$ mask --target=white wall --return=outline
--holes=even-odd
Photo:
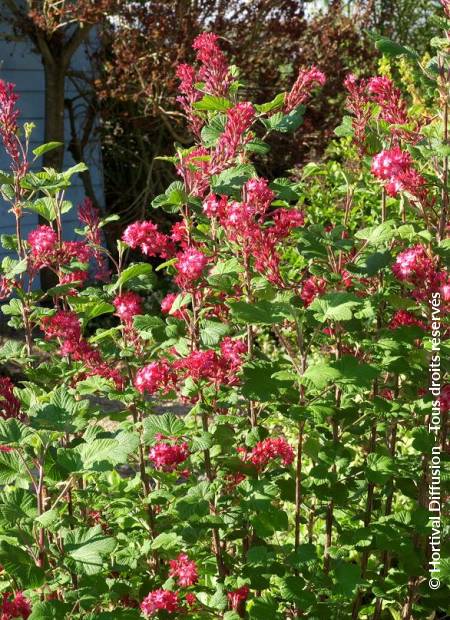
[[[15,84],[17,93],[20,98],[18,104],[20,112],[20,122],[33,122],[36,126],[33,132],[30,150],[43,142],[44,130],[44,76],[40,56],[33,52],[31,45],[26,41],[12,42],[0,38],[0,78]],[[99,143],[94,136],[89,145],[85,159],[85,163],[89,166],[96,196],[99,203],[103,205],[103,184],[101,160],[101,151]],[[81,179],[77,175],[72,177],[73,185],[71,189],[67,191],[66,199],[73,202],[74,208],[66,214],[64,220],[67,239],[78,238],[72,230],[79,225],[76,214],[76,207],[85,195]],[[0,199],[0,234],[12,234],[14,230],[14,217],[7,212],[7,205]],[[84,48],[80,48],[73,60],[72,65],[75,69],[79,70],[88,68],[88,63]],[[38,222],[36,214],[27,214],[23,221],[24,237]],[[67,79],[66,88],[66,97],[72,99],[78,95],[77,88]],[[8,160],[0,141],[0,170],[8,170]],[[68,167],[75,164],[70,153],[66,149],[64,161],[64,166]],[[65,133],[66,145],[70,139],[70,128],[66,112]],[[0,261],[7,252],[0,246]],[[77,100],[75,106],[84,106],[82,100]]]

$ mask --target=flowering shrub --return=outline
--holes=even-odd
[[[180,104],[190,122],[196,145],[169,158],[180,176],[152,205],[179,216],[169,235],[148,219],[133,223],[125,231],[109,267],[100,244],[103,221],[88,201],[80,207],[81,241],[64,241],[60,215],[71,207],[62,197],[72,175],[81,170],[31,172],[28,160],[29,125],[20,141],[12,86],[1,85],[1,132],[12,170],[2,176],[2,191],[16,220],[17,235],[3,235],[3,245],[19,255],[2,263],[3,312],[13,327],[25,331],[25,343],[8,341],[0,351],[2,361],[21,367],[15,386],[7,376],[0,379],[0,472],[3,488],[0,499],[3,617],[117,619],[182,617],[265,620],[269,618],[432,618],[445,609],[448,592],[448,565],[442,559],[440,590],[428,588],[429,535],[446,524],[429,523],[427,491],[434,475],[430,452],[437,441],[446,460],[449,387],[445,382],[449,300],[447,72],[442,69],[448,39],[440,40],[437,61],[425,71],[437,94],[435,113],[418,115],[389,78],[347,79],[349,115],[336,132],[353,141],[359,158],[351,162],[343,199],[335,204],[331,217],[311,208],[305,179],[261,179],[251,162],[253,153],[266,154],[269,133],[294,131],[302,122],[303,106],[327,78],[315,68],[302,69],[291,91],[258,106],[242,99],[237,69],[228,66],[217,36],[208,32],[194,39],[197,65],[179,67]],[[152,265],[144,261],[123,267],[127,247],[159,260],[173,279],[173,289],[161,303],[161,316],[146,315],[142,291],[152,286]],[[24,212],[33,211],[48,221],[24,239],[20,231]],[[53,270],[59,283],[47,292],[35,287],[40,269]],[[441,391],[429,390],[429,360],[440,379]],[[174,410],[182,403],[184,413],[157,413],[157,404],[164,399]],[[416,58],[412,52],[384,41],[385,50]],[[105,315],[113,318],[107,327],[92,327],[92,320]],[[55,145],[35,148],[35,158]],[[440,355],[432,352],[440,334]],[[359,175],[368,183],[359,192]]]

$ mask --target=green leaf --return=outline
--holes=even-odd
[[[15,418],[11,418],[6,420],[0,418],[0,445],[9,445],[20,444],[26,440],[26,438],[33,434],[33,431]]]
[[[184,542],[181,536],[173,532],[163,532],[154,539],[151,544],[151,549],[163,549],[166,551],[176,551],[181,550],[184,546]]]
[[[109,288],[109,292],[113,292],[123,285],[131,280],[143,275],[147,275],[153,272],[153,269],[150,263],[137,263],[130,266],[123,270],[115,283]]]
[[[223,132],[225,128],[226,119],[226,115],[220,114],[216,114],[209,124],[203,127],[201,133],[202,141],[207,148],[214,147],[219,137]]]
[[[252,165],[246,164],[240,164],[240,165],[227,169],[218,175],[212,177],[212,191],[219,194],[223,194],[231,196],[235,195],[237,196],[245,182],[251,178],[256,176],[256,172]]]
[[[273,374],[278,370],[272,363],[263,361],[253,361],[244,365],[243,368],[242,394],[246,397],[252,400],[257,400],[263,402],[267,402],[279,398],[281,389],[292,386],[292,381],[282,381],[273,377]]]
[[[361,299],[354,294],[343,292],[337,292],[335,293],[328,293],[320,297],[316,298],[308,308],[308,310],[314,313],[314,317],[320,322],[333,321],[348,321],[352,319],[355,309],[361,305]]]
[[[360,230],[355,233],[355,237],[358,239],[364,240],[368,246],[378,246],[387,243],[394,237],[395,231],[394,225],[395,225],[394,221],[389,220],[381,224]]]
[[[70,298],[70,303],[74,308],[77,313],[81,315],[84,326],[90,321],[104,314],[111,314],[115,309],[113,305],[105,301],[100,300],[96,301],[87,300],[86,297],[79,296]]]
[[[353,120],[351,116],[344,116],[342,120],[341,125],[335,128],[334,132],[336,136],[340,137],[344,137],[353,136],[354,132],[353,127]]]
[[[36,157],[37,158],[50,151],[60,147],[63,146],[63,143],[55,141],[51,142],[49,142],[39,146],[33,149],[33,153]]]
[[[369,481],[378,484],[383,484],[389,480],[395,472],[394,463],[393,459],[389,456],[372,453],[367,456],[366,471],[366,476]]]
[[[160,415],[152,415],[147,417],[143,420],[144,434],[144,440],[147,442],[151,442],[154,438],[156,434],[161,434],[170,437],[179,437],[183,435],[185,431],[185,425],[183,420],[170,413]]]
[[[88,168],[85,163],[81,162],[69,168],[65,171],[62,174],[63,177],[69,180],[71,176],[78,173],[84,172],[88,170]]]
[[[20,585],[22,589],[37,588],[41,586],[45,580],[45,573],[43,569],[36,566],[34,558],[32,557],[20,547],[11,544],[5,541],[0,541],[0,563],[8,574],[13,577],[14,581]]]
[[[352,564],[339,561],[333,570],[333,574],[335,581],[335,589],[336,593],[349,597],[353,594],[356,588],[361,583],[361,576],[360,567],[356,564]]]
[[[335,382],[342,384],[351,384],[362,387],[370,387],[375,378],[380,374],[380,370],[376,367],[362,361],[351,355],[344,355],[338,360],[332,363],[333,368],[339,372],[339,376],[335,378]]]
[[[64,550],[70,561],[70,564],[74,564],[77,571],[90,575],[100,572],[102,568],[104,556],[109,556],[114,550],[116,543],[114,539],[104,535],[101,526],[96,526],[92,528],[79,528],[67,531],[64,537]]]
[[[68,618],[71,609],[74,605],[55,600],[43,602],[39,601],[33,604],[32,612],[28,619],[29,620],[60,620],[63,618]]]
[[[266,120],[263,121],[265,125],[268,129],[282,133],[289,133],[293,132],[300,127],[303,122],[305,107],[300,105],[286,115],[280,112],[276,113]]]
[[[223,338],[223,337],[229,333],[229,327],[227,324],[217,321],[209,320],[205,320],[200,322],[200,337],[202,344],[206,347],[211,347],[217,345]]]
[[[56,213],[54,203],[54,199],[51,197],[43,197],[38,199],[33,202],[26,203],[26,208],[30,211],[34,212],[51,223],[52,221],[56,219]]]
[[[275,324],[283,322],[287,318],[292,318],[292,309],[289,304],[280,302],[274,302],[262,300],[261,301],[250,303],[242,301],[235,302],[231,302],[229,306],[233,317],[238,320],[250,324]]]
[[[57,510],[51,509],[53,510],[48,510],[36,518],[35,521],[40,525],[45,528],[47,528],[57,521],[59,515],[58,514]]]
[[[160,317],[148,315],[136,315],[133,320],[134,327],[138,331],[140,336],[145,339],[150,339],[154,338],[158,339],[158,334],[162,335],[165,327],[165,323]]]
[[[320,389],[324,388],[328,383],[333,382],[340,376],[340,372],[336,369],[329,365],[324,363],[317,363],[309,366],[303,375],[303,379],[306,384],[311,383],[315,388]]]
[[[279,93],[269,102],[262,104],[256,104],[255,107],[258,112],[265,114],[273,111],[283,106],[285,99],[285,92]]]
[[[227,99],[223,97],[215,96],[209,94],[205,94],[202,99],[198,101],[193,104],[194,109],[198,110],[207,111],[212,111],[225,112],[229,109],[233,107],[232,103]]]
[[[418,61],[419,59],[418,54],[413,50],[409,48],[395,42],[385,37],[378,37],[375,43],[377,49],[383,54],[389,57],[407,56],[410,60]]]

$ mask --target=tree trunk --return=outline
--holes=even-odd
[[[58,141],[64,145],[65,139],[64,123],[65,99],[65,70],[57,60],[51,63],[43,61],[45,81],[45,110],[44,143]],[[43,166],[54,168],[59,171],[63,169],[64,151],[64,146],[62,146],[43,154]]]
[[[64,159],[64,154],[65,132],[64,122],[65,78],[65,70],[60,62],[59,64],[55,58],[50,62],[43,59],[45,88],[44,143],[56,141],[62,143],[62,146],[43,154],[43,166],[53,168],[58,171],[62,171]],[[54,273],[48,269],[42,269],[40,276],[42,289],[47,290],[57,284],[57,279]],[[47,223],[40,218],[40,224]]]

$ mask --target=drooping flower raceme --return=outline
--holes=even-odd
[[[311,92],[314,86],[323,86],[326,81],[326,77],[324,73],[320,71],[317,67],[314,66],[309,69],[301,69],[295,82],[290,91],[286,96],[284,106],[284,111],[287,113],[291,111],[301,104],[308,100],[311,96]]]

